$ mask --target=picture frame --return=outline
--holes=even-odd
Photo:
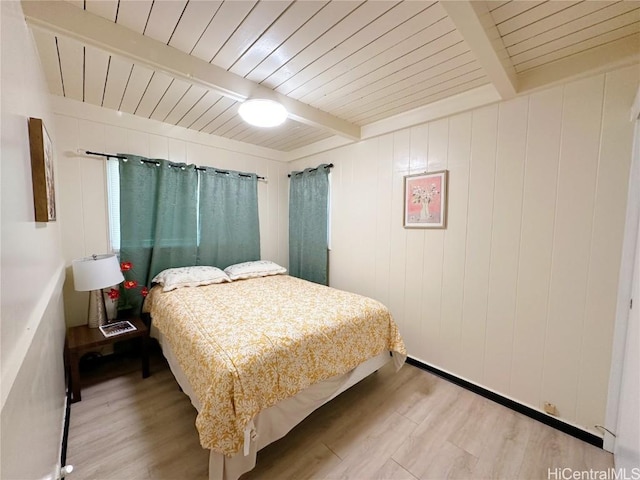
[[[404,177],[404,228],[417,228],[440,229],[446,228],[447,218],[448,170],[437,171],[408,175]]]
[[[33,191],[34,200],[35,218],[35,222],[51,222],[56,220],[56,214],[53,154],[53,146],[49,135],[42,120],[42,119],[30,117],[28,121],[28,126],[30,147]]]

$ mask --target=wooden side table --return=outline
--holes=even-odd
[[[99,328],[90,328],[86,325],[73,327],[68,329],[65,345],[66,356],[70,370],[70,379],[72,391],[72,397],[71,402],[74,403],[81,400],[81,388],[79,362],[82,355],[99,347],[113,344],[122,341],[137,338],[141,338],[142,348],[141,354],[142,360],[142,377],[146,379],[149,375],[148,341],[149,335],[149,330],[140,318],[122,319],[129,321],[136,327],[135,331],[128,332],[110,337],[105,337],[102,333]]]

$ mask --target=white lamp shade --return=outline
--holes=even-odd
[[[260,127],[274,127],[280,125],[286,120],[288,113],[284,106],[279,103],[272,100],[264,99],[250,99],[241,104],[238,111],[243,120],[252,125]]]
[[[74,277],[74,288],[78,291],[87,291],[98,290],[118,284],[124,280],[116,254],[102,254],[71,261]]]

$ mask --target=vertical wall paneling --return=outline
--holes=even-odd
[[[272,164],[271,168],[276,174],[274,178],[278,182],[271,185],[270,192],[270,198],[273,198],[273,205],[276,209],[277,214],[272,214],[272,219],[277,222],[274,230],[276,233],[273,240],[277,242],[270,247],[275,255],[269,258],[278,258],[284,267],[288,267],[288,194],[289,180],[287,176],[290,168],[290,164]]]
[[[487,386],[498,391],[508,391],[510,380],[509,370],[500,367],[511,362],[517,282],[517,272],[520,242],[523,182],[527,132],[528,98],[518,98],[500,105],[497,143],[491,247],[491,264],[489,268],[489,284],[485,346],[486,354],[483,379]]]
[[[427,138],[428,140],[428,158],[427,171],[438,171],[447,169],[448,159],[448,146],[449,124],[449,118],[435,121],[430,124],[428,130],[429,134]]]
[[[467,228],[462,328],[461,332],[462,352],[461,373],[467,378],[482,378],[482,367],[485,355],[483,340],[486,334],[486,323],[489,273],[491,249],[492,215],[493,210],[498,117],[499,109],[496,105],[475,110],[472,115],[471,158],[469,200]]]
[[[167,158],[173,162],[180,163],[196,163],[187,160],[187,147],[185,141],[169,138],[168,141],[168,146],[169,154]]]
[[[80,165],[82,192],[83,222],[85,226],[91,225],[91,228],[85,229],[85,255],[108,253],[108,213],[106,207],[106,188],[104,159],[100,157],[89,157],[81,160]],[[105,152],[105,134],[103,125],[92,122],[79,122],[78,136],[81,140],[84,148],[93,151]]]
[[[316,165],[328,159],[334,163],[332,216],[333,242],[331,277],[340,288],[370,295],[388,305],[403,335],[410,355],[542,411],[545,400],[557,405],[560,418],[597,434],[594,425],[604,421],[629,166],[634,129],[627,115],[638,86],[637,68],[631,67],[530,94],[295,161],[291,170]],[[404,174],[446,168],[449,172],[448,222],[445,230],[412,230],[402,228]],[[375,188],[375,198],[370,212],[362,194]],[[363,262],[362,247],[368,241],[366,249],[370,262]]]
[[[424,276],[422,290],[422,303],[421,307],[422,317],[422,335],[424,339],[427,331],[433,332],[439,326],[442,313],[442,284],[444,237],[444,229],[428,229],[423,231],[424,235],[424,255],[422,265]],[[449,119],[445,118],[434,122],[429,125],[428,136],[425,137],[428,143],[427,165],[425,171],[439,171],[447,168],[448,156]],[[423,344],[419,356],[428,355],[430,346]]]
[[[361,287],[359,293],[368,296],[372,296],[375,290],[374,265],[371,260],[375,254],[375,244],[376,222],[377,213],[375,209],[377,188],[378,165],[376,161],[376,144],[372,142],[362,142],[357,144],[351,163],[353,167],[350,173],[351,181],[349,204],[355,207],[350,208],[348,221],[352,223],[352,228],[356,228],[360,235],[361,243],[356,255],[350,261],[355,263],[350,275],[351,284],[359,281]]]
[[[74,189],[57,188],[57,207],[70,213],[69,218],[62,218],[58,219],[66,228],[61,228],[61,239],[62,253],[65,258],[73,252],[84,252],[84,238],[74,234],[74,230],[77,226],[74,222],[82,222],[82,187]],[[56,146],[60,151],[75,152],[80,146],[78,142],[78,120],[70,117],[56,118]],[[63,178],[71,177],[76,184],[81,185],[81,178],[80,163],[83,159],[77,156],[58,156],[56,176]]]
[[[542,368],[549,288],[557,182],[562,112],[562,87],[530,95],[529,99],[527,144],[522,206],[520,254],[518,267],[516,313],[514,324],[513,351],[510,375],[510,392],[515,398],[537,407],[541,406],[540,389],[542,378]]]
[[[408,343],[409,351],[414,351],[417,346],[419,329],[415,318],[410,319],[405,316],[405,289],[407,260],[412,263],[412,258],[408,259],[406,250],[407,240],[407,230],[403,228],[403,208],[404,176],[409,173],[410,147],[410,130],[403,130],[393,134],[393,149],[392,166],[391,215],[388,224],[391,232],[390,241],[390,286],[388,306],[392,314],[402,328]]]
[[[331,198],[333,209],[331,218],[332,226],[332,237],[330,259],[329,263],[330,273],[330,285],[339,288],[346,288],[349,271],[350,270],[336,267],[350,261],[350,259],[345,257],[343,252],[350,247],[347,236],[349,235],[348,212],[352,209],[347,209],[340,207],[343,205],[348,205],[348,199],[350,195],[349,187],[350,183],[352,166],[351,162],[353,157],[353,146],[348,146],[346,159],[336,164],[332,170],[331,174],[332,198]],[[306,166],[305,168],[314,167],[326,161],[321,157],[317,159],[315,164]]]
[[[610,320],[615,314],[621,247],[623,240],[627,192],[626,186],[632,154],[632,145],[628,140],[633,134],[634,123],[617,113],[628,108],[628,98],[633,96],[638,86],[633,76],[624,75],[623,71],[612,73],[606,76],[601,139],[598,162],[598,177],[596,186],[590,259],[578,381],[576,422],[583,425],[594,425],[600,421],[600,408],[607,402],[607,392],[599,387],[608,381],[612,351],[612,343],[602,344],[602,337],[612,338],[614,325]],[[632,71],[638,72],[636,67],[631,67]]]
[[[33,341],[24,358],[22,367],[3,406],[0,421],[3,434],[2,461],[2,478],[52,478],[59,460],[65,402],[64,368],[62,355],[65,333],[61,290],[57,289],[52,298],[34,335]],[[25,451],[33,449],[35,444],[39,447],[31,454],[26,466],[22,459]]]
[[[278,204],[279,234],[277,247],[279,255],[278,256],[282,265],[288,268],[289,263],[289,233],[288,229],[289,207],[289,179],[287,176],[291,169],[291,164],[285,164],[279,167],[284,171],[280,174],[281,181],[278,185],[277,195],[278,197]]]
[[[391,230],[390,226],[392,213],[391,208],[393,165],[389,160],[393,154],[393,134],[388,134],[372,140],[372,143],[376,144],[378,154],[376,159],[378,175],[375,204],[378,214],[376,223],[375,250],[374,258],[375,268],[375,297],[387,305],[389,301],[389,293],[391,288],[390,275],[391,241]]]
[[[426,334],[425,342],[432,346],[433,353],[428,352],[424,359],[442,368],[446,368],[452,371],[460,371],[461,363],[461,336],[464,290],[466,252],[467,220],[468,215],[471,145],[472,117],[470,112],[449,118],[448,157],[449,184],[447,228],[444,233],[442,277],[441,314],[439,321]]]
[[[0,1],[0,93],[1,113],[0,150],[2,158],[0,185],[0,282],[2,286],[0,304],[0,428],[2,440],[0,451],[0,478],[56,478],[59,463],[65,400],[63,350],[65,327],[62,299],[62,282],[64,278],[60,209],[55,222],[35,222],[27,118],[32,117],[42,118],[54,146],[63,137],[56,127],[45,77],[54,74],[54,62],[45,65],[41,63],[31,31],[25,20],[21,1]],[[52,159],[55,172],[56,201],[63,201],[58,173],[62,158],[55,154]]]
[[[159,135],[149,134],[149,158],[170,159],[169,138]]]
[[[68,260],[65,281],[63,287],[65,318],[86,318],[88,302],[88,297],[85,292],[75,292],[70,260],[86,256],[85,239],[83,235],[78,235],[77,232],[84,229],[83,189],[81,163],[89,159],[83,157],[58,154],[56,177],[59,185],[63,186],[62,179],[66,179],[79,187],[75,188],[57,188],[57,206],[58,212],[65,212],[64,216],[59,214],[62,254],[64,258]],[[74,152],[83,146],[78,139],[78,120],[70,117],[56,117],[56,147],[59,152]]]
[[[271,260],[277,258],[277,224],[278,218],[277,205],[277,196],[272,194],[266,183],[260,182],[258,188],[260,197],[259,204],[265,206],[259,210],[261,230],[260,228],[261,248],[261,254],[262,258]],[[275,169],[269,166],[263,174],[277,185],[279,182],[279,172]]]
[[[261,217],[260,221],[261,229],[260,233],[262,242],[261,247],[261,254],[263,258],[272,260],[278,258],[278,246],[279,236],[278,225],[280,212],[278,210],[278,190],[282,181],[280,168],[276,165],[270,165],[267,170],[265,175],[271,185],[269,186],[263,182],[259,184],[259,190],[263,192],[266,197],[260,204],[267,206],[260,209],[260,213]]]
[[[430,124],[424,124],[410,128],[410,153],[409,174],[425,173],[428,169],[429,143],[429,138]]]
[[[105,125],[105,137],[104,139],[105,151],[111,153],[128,153],[120,150],[125,145],[127,145],[128,134],[128,130],[124,128],[109,125]],[[154,145],[164,138],[158,136],[157,139],[150,141]],[[166,153],[160,158],[165,158]]]
[[[153,138],[148,135],[140,135],[140,133],[136,131],[131,130],[127,130],[127,149],[125,153],[129,153],[146,157],[150,157],[150,150],[149,146]],[[168,150],[168,142],[167,144],[167,152]]]
[[[271,213],[268,208],[269,202],[268,188],[266,184],[262,182],[257,182],[258,202],[259,207],[262,206],[258,211],[259,217],[260,252],[261,258],[270,259],[273,257],[267,256],[267,245],[269,244],[270,236],[270,230],[268,227],[271,215]],[[264,170],[256,169],[259,176],[267,176],[267,174]]]
[[[424,250],[426,233],[424,229],[406,229],[406,251],[407,259],[404,283],[404,298],[406,322],[410,326],[407,331],[416,339],[413,350],[417,352],[424,350],[424,346],[420,340],[424,337],[422,330],[424,321],[435,316],[438,312],[432,312],[427,316],[423,316],[421,309],[423,300],[423,274],[431,274],[423,268],[423,262],[425,258],[430,256],[430,252]],[[427,169],[427,162],[429,143],[429,125],[421,125],[410,129],[409,169],[407,174],[424,173]],[[402,215],[404,215],[405,192],[403,179],[402,191],[401,195],[403,199]]]
[[[555,404],[563,417],[574,419],[576,410],[576,394],[579,366],[580,347],[586,297],[586,286],[589,269],[589,261],[600,134],[601,130],[604,77],[599,76],[565,86],[562,119],[562,132],[558,173],[558,195],[556,204],[547,325],[544,353],[542,393],[542,401],[549,401]]]

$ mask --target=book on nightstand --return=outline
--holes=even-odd
[[[136,328],[133,324],[128,321],[121,321],[114,323],[100,326],[99,328],[102,333],[105,337],[110,337],[115,336],[136,330]]]

